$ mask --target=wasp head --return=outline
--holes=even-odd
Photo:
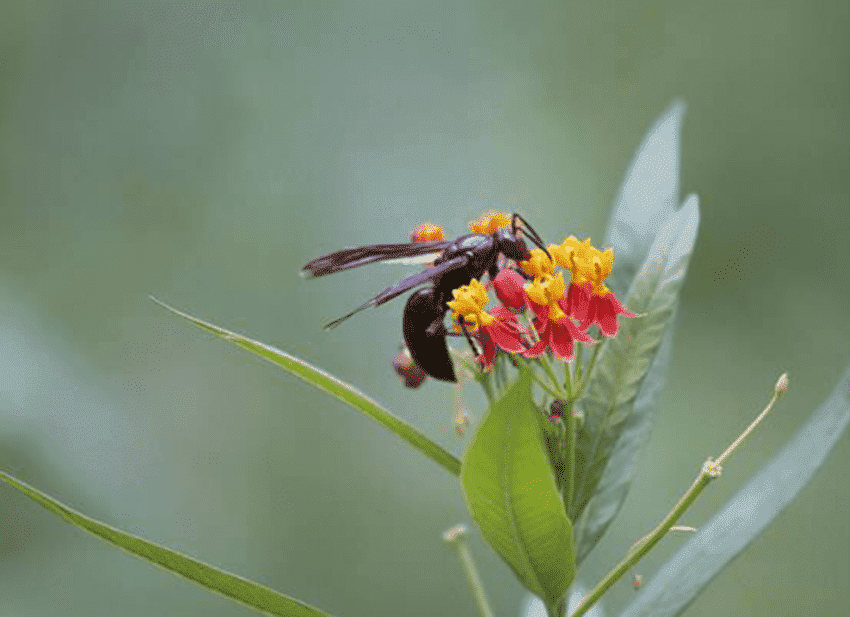
[[[529,259],[530,255],[523,239],[516,234],[509,228],[500,228],[495,233],[496,241],[500,252],[510,259],[516,260],[517,262]]]

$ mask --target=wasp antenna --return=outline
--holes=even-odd
[[[544,244],[541,237],[531,225],[519,213],[514,213],[513,218],[512,226],[514,229],[514,235],[516,232],[516,221],[517,219],[521,221],[525,227],[533,243],[543,250],[547,257],[551,260],[552,258]]]

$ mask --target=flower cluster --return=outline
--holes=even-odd
[[[483,308],[489,299],[485,287],[475,280],[453,291],[454,299],[447,304],[453,312],[454,330],[476,335],[484,350],[476,359],[486,369],[492,367],[498,349],[514,354],[520,353],[529,358],[537,358],[549,349],[561,360],[568,361],[574,356],[574,342],[591,343],[597,342],[585,332],[592,325],[596,325],[604,337],[614,337],[618,330],[616,316],[620,314],[629,317],[637,316],[624,308],[603,281],[613,267],[613,249],[601,251],[592,246],[589,238],[581,242],[571,235],[560,245],[550,245],[546,251],[536,248],[531,250],[529,259],[520,263],[520,268],[530,282],[514,269],[503,268],[491,283],[502,305],[488,313]],[[509,216],[492,213],[476,224],[483,230],[493,225],[510,223]],[[518,317],[525,311],[532,313],[531,327],[522,328]],[[562,271],[555,272],[559,265],[572,275],[568,286]]]
[[[486,371],[492,368],[500,351],[535,359],[550,351],[563,362],[574,358],[574,342],[592,344],[597,342],[586,331],[595,324],[604,337],[614,337],[618,330],[617,315],[637,316],[624,308],[603,281],[613,269],[613,249],[599,250],[591,245],[590,239],[580,240],[570,235],[562,244],[530,249],[528,259],[519,263],[500,256],[497,275],[486,286],[475,280],[452,291],[452,299],[446,303],[452,312],[454,334],[466,336],[475,351],[477,363]],[[472,231],[479,234],[494,234],[501,228],[511,226],[514,219],[508,214],[492,211],[470,224]],[[424,381],[426,375],[408,354],[396,358],[394,366],[408,387],[416,388]],[[415,243],[443,240],[443,229],[437,225],[425,224],[415,229],[410,239]],[[489,301],[488,288],[493,288],[501,304],[488,312],[484,307]],[[562,271],[567,271],[570,276],[568,283]]]

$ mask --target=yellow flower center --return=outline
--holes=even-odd
[[[562,298],[566,292],[566,286],[561,271],[555,275],[545,275],[535,279],[532,283],[528,284],[525,289],[528,296],[537,304],[549,306],[549,319],[562,323],[566,319],[566,315],[557,303]]]
[[[613,267],[614,254],[611,248],[601,251],[591,245],[590,238],[580,241],[573,236],[569,236],[560,246],[549,247],[550,252],[557,263],[571,271],[572,277],[571,281],[573,285],[580,286],[592,281],[594,288],[594,294],[600,297],[606,297],[610,291],[603,281],[610,273]]]
[[[534,278],[546,276],[551,276],[554,272],[555,264],[546,254],[541,248],[533,248],[530,252],[530,258],[520,263],[520,266],[526,274]]]
[[[481,326],[489,326],[496,320],[482,308],[489,300],[486,288],[478,280],[473,280],[468,284],[452,291],[453,297],[452,301],[447,302],[448,307],[453,311],[454,327],[455,333],[463,331],[461,320],[469,333],[476,333]]]

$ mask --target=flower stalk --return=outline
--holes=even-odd
[[[736,440],[729,446],[717,460],[709,458],[703,465],[699,474],[691,486],[671,511],[654,530],[642,538],[631,547],[622,561],[616,566],[586,595],[571,616],[579,617],[587,612],[602,596],[609,588],[621,578],[672,529],[678,520],[710,482],[721,475],[722,469],[720,463],[729,457],[736,447],[744,440],[769,412],[777,399],[787,391],[788,378],[784,373],[775,386],[772,398],[764,410]]]
[[[468,532],[464,525],[458,525],[442,534],[444,541],[455,548],[466,576],[469,587],[473,594],[480,617],[495,617],[490,606],[482,582],[478,574],[466,540]]]
[[[564,416],[563,415],[566,426],[566,450],[565,457],[566,459],[562,474],[562,483],[565,508],[568,518],[573,521],[573,501],[575,489],[575,475],[577,431],[577,419],[573,412],[573,403],[571,401],[567,403]]]

